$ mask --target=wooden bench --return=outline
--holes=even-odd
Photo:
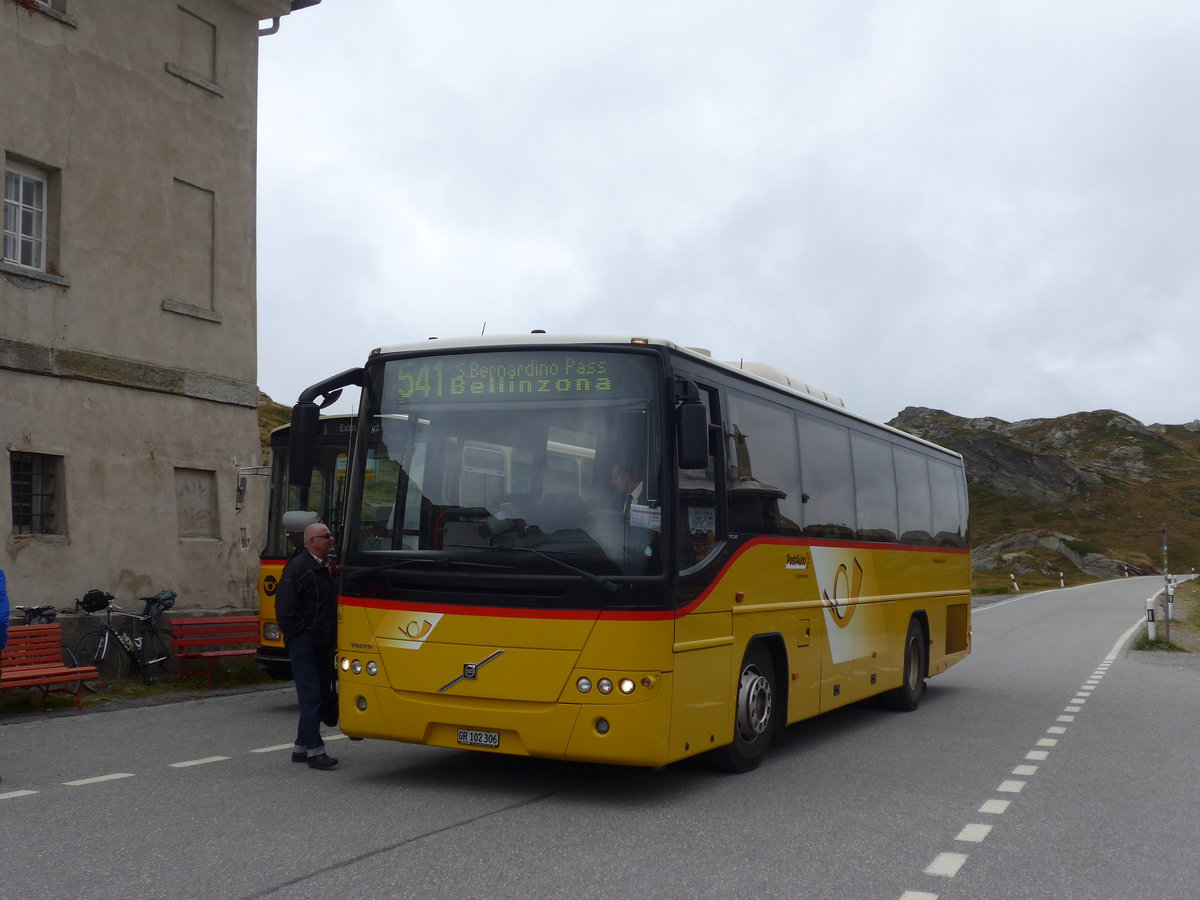
[[[82,709],[82,695],[85,681],[96,679],[99,673],[93,666],[73,666],[65,664],[59,623],[35,625],[17,625],[9,627],[7,645],[0,653],[0,689],[38,687],[44,694],[65,693],[75,697],[77,708]]]
[[[175,656],[180,662],[179,679],[191,675],[203,678],[211,691],[216,662],[222,658],[255,655],[259,642],[259,620],[257,616],[214,616],[216,617],[170,618],[169,623]],[[209,661],[207,670],[201,668],[187,669],[187,660]]]

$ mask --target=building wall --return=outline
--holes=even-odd
[[[233,509],[238,468],[261,462],[256,418],[255,221],[256,87],[259,20],[288,13],[288,0],[51,0],[0,0],[0,151],[6,167],[21,166],[46,175],[48,193],[44,271],[0,261],[0,450],[0,558],[14,603],[66,605],[92,587],[110,590],[123,602],[167,587],[178,592],[182,606],[254,608],[261,508]],[[18,533],[11,467],[27,453],[54,465],[54,523],[39,533]]]

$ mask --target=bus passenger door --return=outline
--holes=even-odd
[[[731,600],[712,582],[720,577],[724,561],[723,548],[717,541],[721,519],[718,488],[721,448],[717,391],[701,387],[700,394],[709,422],[709,458],[703,469],[676,469],[673,511],[675,526],[675,565],[678,576],[679,604],[690,611],[676,620],[674,651],[674,690],[670,740],[672,752],[688,755],[708,750],[716,743],[726,743],[733,730],[734,705],[731,694],[730,674],[741,659],[735,660]]]

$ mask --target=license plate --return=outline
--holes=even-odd
[[[458,729],[457,734],[457,743],[461,745],[491,748],[499,748],[499,732],[464,729]]]

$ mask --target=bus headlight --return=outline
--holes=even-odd
[[[586,677],[580,677],[577,681],[576,685],[578,691],[585,694],[590,692],[592,688],[592,683],[590,679]]]
[[[611,680],[607,678],[601,678],[597,684],[597,688],[601,694],[608,694],[612,692],[613,688],[613,684]]]
[[[633,680],[629,678],[622,678],[619,682],[618,687],[621,693],[627,695],[633,693],[635,688],[635,684]]]
[[[263,626],[263,639],[269,641],[278,641],[282,639],[282,635],[280,627],[277,622],[266,622]]]
[[[374,661],[369,661],[366,665],[366,670],[368,675],[373,676],[377,674],[378,670],[378,664]]]
[[[356,659],[351,662],[350,668],[353,674],[362,674],[363,666],[360,660]]]
[[[340,662],[340,667],[342,671],[349,671],[350,666],[350,662],[349,658],[343,657]]]

